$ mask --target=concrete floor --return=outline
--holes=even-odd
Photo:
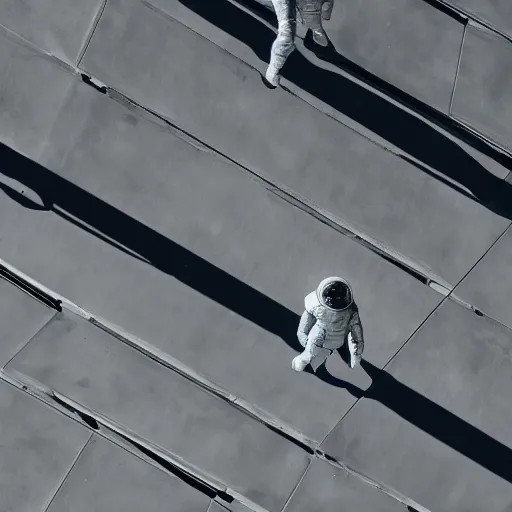
[[[301,41],[284,69],[282,87],[269,91],[261,81],[273,34],[266,24],[226,0],[213,7],[196,0],[138,0],[17,2],[0,0],[0,245],[0,317],[3,325],[0,359],[0,510],[26,512],[162,510],[219,512],[340,510],[505,511],[512,507],[510,408],[512,327],[510,305],[510,158],[479,139],[478,134],[507,149],[512,130],[508,81],[512,51],[497,13],[506,8],[496,1],[479,10],[471,2],[453,1],[456,11],[423,0],[365,1],[337,5],[326,27],[335,53],[316,53]],[[327,275],[342,275],[352,283],[367,342],[362,365],[351,371],[337,354],[319,374],[293,372],[290,362],[300,348],[295,333],[304,298]],[[65,301],[60,312],[43,304],[23,279]],[[476,131],[469,136],[449,116]],[[468,25],[462,13],[476,15]]]

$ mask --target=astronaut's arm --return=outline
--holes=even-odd
[[[306,347],[307,342],[309,333],[316,322],[316,318],[312,314],[305,310],[302,315],[299,324],[297,332],[297,337],[302,346]]]
[[[364,339],[362,326],[358,311],[355,311],[352,316],[350,320],[349,327],[349,337],[348,341],[351,358],[350,365],[352,369],[360,362],[364,348]]]

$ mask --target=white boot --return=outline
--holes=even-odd
[[[295,371],[300,372],[304,370],[309,363],[309,360],[302,354],[300,354],[293,359],[292,363],[292,367]]]

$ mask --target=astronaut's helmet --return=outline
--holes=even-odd
[[[320,303],[332,310],[341,311],[347,309],[353,302],[353,295],[351,287],[347,281],[338,277],[329,277],[331,278],[324,279],[317,288],[317,296]]]

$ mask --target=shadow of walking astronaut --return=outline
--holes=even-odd
[[[308,366],[323,380],[339,380],[329,375],[325,367],[328,357],[338,350],[342,358],[353,369],[361,361],[364,345],[363,331],[358,309],[354,301],[352,289],[347,281],[339,277],[328,277],[319,284],[316,290],[307,295],[305,299],[305,310],[301,317],[297,332],[297,337],[304,351],[292,360],[292,367],[296,372],[304,371]],[[348,383],[344,383],[343,387],[353,394],[361,395],[361,391]],[[344,356],[348,350],[348,358]]]

